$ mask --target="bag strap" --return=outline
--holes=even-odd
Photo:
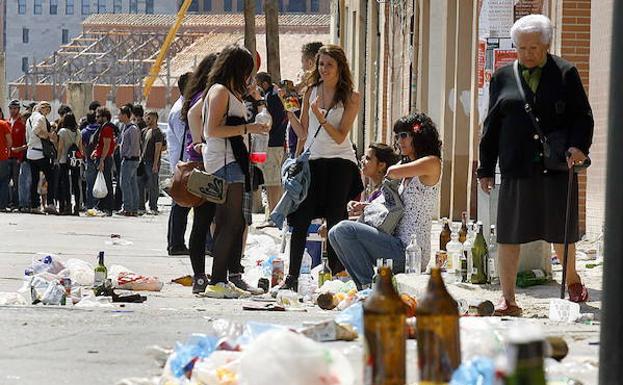
[[[181,148],[179,157],[179,161],[182,161],[185,148],[186,133],[187,133],[189,124],[187,121],[184,126],[184,129],[182,137],[180,142],[181,144]]]
[[[319,125],[313,137],[309,147],[308,148],[305,152],[311,152],[311,148],[313,145],[315,141],[315,140],[319,134],[320,130],[322,129],[322,125]],[[325,120],[329,113],[335,106],[336,105],[332,105],[326,112],[324,115]]]
[[[541,142],[543,144],[547,143],[547,139],[540,126],[538,119],[534,114],[534,111],[526,96],[521,80],[521,77],[519,69],[519,61],[516,59],[513,65],[514,69],[514,76],[516,81],[517,87],[520,93],[522,100],[524,104],[524,109],[528,115],[535,130],[538,135]]]

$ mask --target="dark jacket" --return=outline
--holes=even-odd
[[[498,159],[502,176],[513,177],[529,177],[537,170],[534,166],[543,150],[535,130],[526,111],[516,84],[513,65],[509,64],[497,70],[491,79],[489,95],[489,111],[484,123],[483,132],[480,144],[480,164],[477,177],[493,177]],[[594,122],[590,105],[577,70],[574,65],[557,56],[548,54],[547,61],[542,70],[542,75],[535,96],[522,77],[522,82],[526,97],[532,104],[535,115],[539,119],[541,128],[546,136],[551,132],[562,130],[566,135],[568,147],[577,147],[587,155],[592,141]]]

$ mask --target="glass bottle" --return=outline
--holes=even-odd
[[[545,342],[542,336],[535,335],[534,331],[530,330],[522,330],[526,327],[512,331],[507,348],[507,355],[509,367],[508,375],[505,380],[505,385],[546,385],[544,369],[544,352]]]
[[[448,218],[444,217],[443,219],[442,217],[442,230],[440,234],[440,244],[439,246],[440,250],[446,251],[446,246],[449,241],[450,241],[451,231],[449,224]]]
[[[462,259],[462,278],[463,282],[471,282],[471,278],[473,271],[473,263],[472,248],[475,235],[472,223],[468,223],[468,233],[465,241],[463,244],[464,255],[464,259]],[[463,269],[463,262],[466,265]]]
[[[462,214],[462,222],[461,227],[459,231],[459,242],[464,243],[467,237],[468,231],[467,224],[468,218],[468,214],[466,210]]]
[[[473,270],[471,280],[471,284],[485,284],[487,281],[486,266],[487,268],[488,248],[484,236],[482,223],[478,221],[477,226],[478,232],[474,240],[472,248]]]
[[[377,258],[376,262],[376,266],[374,270],[374,274],[372,279],[372,283],[375,284],[378,278],[378,274],[379,268],[383,266],[384,263],[383,258]]]
[[[405,267],[405,273],[418,275],[421,274],[422,254],[420,246],[418,245],[416,235],[413,235],[412,239],[410,243],[405,250]]]
[[[488,258],[487,267],[488,283],[493,284],[499,282],[498,267],[498,254],[497,241],[496,230],[495,225],[491,225],[490,230],[488,248]]]
[[[539,285],[545,284],[549,281],[547,275],[542,269],[533,269],[535,270],[522,271],[517,274],[517,279],[516,283],[518,287],[523,288]]]
[[[449,294],[443,282],[440,269],[436,267],[431,270],[431,275],[425,296],[418,304],[416,312],[417,345],[418,353],[418,365],[420,380],[420,384],[435,384],[448,383],[461,362],[459,318],[458,304]]]
[[[461,270],[461,256],[463,253],[463,244],[459,240],[459,231],[458,226],[454,226],[451,235],[451,240],[446,246],[448,258],[447,269],[448,273],[452,275],[458,275],[460,282]]]
[[[95,267],[94,272],[94,287],[98,287],[103,285],[107,277],[107,269],[104,263],[104,251],[100,251],[98,255],[98,265]]]
[[[324,256],[321,258],[322,262],[322,269],[319,271],[318,276],[318,286],[319,288],[323,286],[325,282],[333,280],[332,279],[332,272],[328,264],[328,257]]]
[[[406,317],[405,305],[392,284],[392,269],[383,265],[377,272],[378,278],[373,291],[363,305],[363,319],[366,350],[364,365],[365,383],[375,385],[404,385],[406,381],[406,331],[405,327]]]

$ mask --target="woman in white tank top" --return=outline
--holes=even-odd
[[[329,232],[329,240],[344,265],[359,289],[371,285],[373,274],[376,258],[392,259],[394,272],[403,272],[405,267],[405,249],[415,235],[422,252],[422,270],[426,269],[431,253],[431,231],[433,211],[438,198],[438,189],[441,173],[441,144],[437,130],[429,117],[422,113],[414,113],[399,119],[394,126],[395,140],[403,157],[403,162],[388,168],[386,176],[392,179],[403,179],[399,192],[405,208],[404,214],[392,236],[363,223],[352,221],[342,221]]]
[[[245,190],[245,182],[248,178],[248,151],[242,137],[249,133],[268,133],[270,127],[262,124],[246,124],[246,109],[241,99],[247,91],[247,84],[251,81],[254,64],[253,56],[246,48],[232,45],[222,50],[212,68],[207,82],[203,113],[203,132],[207,144],[195,143],[197,152],[203,152],[205,171],[227,180],[228,184],[226,202],[216,205],[212,274],[210,283],[202,295],[212,298],[239,298],[251,295],[228,280],[228,273],[234,273],[239,268],[243,245],[243,236],[245,225],[243,214],[243,194]]]
[[[306,198],[294,213],[288,216],[288,224],[293,227],[291,240],[289,272],[281,289],[296,289],[308,228],[314,218],[325,218],[329,229],[347,217],[346,204],[363,190],[355,153],[349,135],[360,107],[360,96],[353,88],[352,78],[345,54],[341,47],[334,45],[326,45],[321,47],[316,58],[315,68],[311,76],[308,89],[304,97],[303,106],[300,121],[292,112],[287,115],[300,141],[305,141],[305,149],[310,151],[310,163],[311,181]],[[329,247],[328,251],[329,263],[334,274],[344,270],[333,248]]]

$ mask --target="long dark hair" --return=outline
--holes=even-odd
[[[206,56],[199,64],[191,76],[187,84],[184,88],[184,102],[181,113],[181,118],[183,121],[187,121],[187,114],[191,107],[191,99],[196,93],[205,90],[210,72],[218,56],[218,53],[213,53]]]
[[[255,66],[254,59],[249,50],[244,47],[236,45],[229,45],[223,49],[217,58],[209,74],[204,94],[204,97],[210,88],[215,84],[220,84],[229,89],[231,93],[236,93],[241,97],[247,93],[247,86],[246,81],[251,75]]]
[[[334,99],[334,103],[346,103],[350,98],[353,92],[354,88],[351,71],[350,70],[346,56],[342,48],[337,45],[329,44],[321,47],[316,56],[316,65],[308,80],[308,85],[312,87],[318,85],[322,82],[318,67],[321,54],[331,57],[337,62],[338,68],[338,81],[336,88]]]
[[[59,128],[66,128],[72,131],[75,131],[78,127],[78,125],[75,116],[72,112],[69,112],[64,115],[62,119],[59,123]]]
[[[407,132],[411,134],[412,140],[412,145],[417,159],[428,156],[436,156],[441,159],[441,152],[442,142],[440,141],[439,134],[435,125],[431,119],[425,114],[420,112],[416,112],[403,117],[396,121],[393,128],[393,133]]]
[[[382,143],[373,143],[368,146],[368,148],[373,150],[375,156],[380,163],[385,163],[386,167],[385,171],[391,166],[395,164],[399,161],[400,157],[399,156],[392,147],[386,144]]]

